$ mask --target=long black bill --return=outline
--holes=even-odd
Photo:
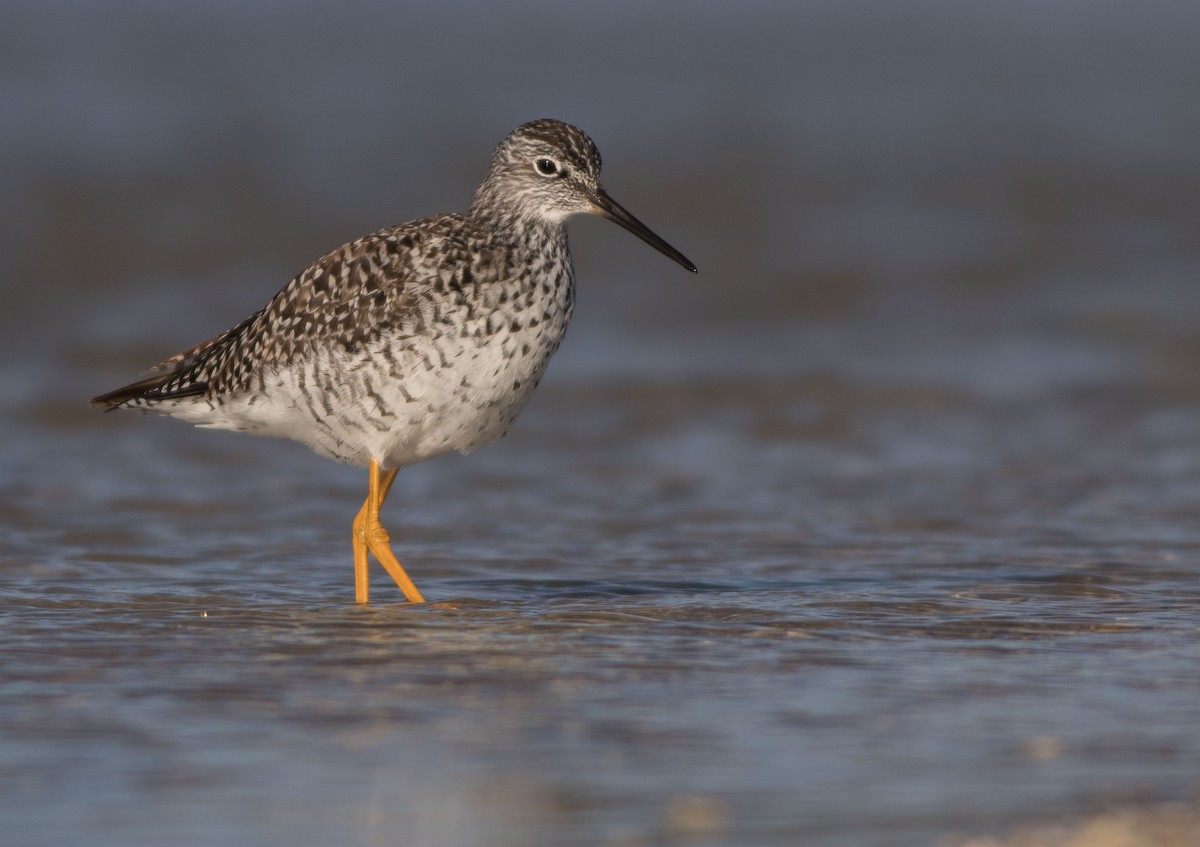
[[[657,235],[605,193],[602,189],[598,189],[594,203],[599,214],[611,221],[615,222],[682,266],[693,273],[697,272],[696,266],[681,253]]]

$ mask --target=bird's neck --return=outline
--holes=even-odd
[[[464,218],[467,227],[493,243],[537,251],[552,247],[565,247],[567,242],[565,220],[549,220],[522,213],[520,208],[510,204],[498,204],[487,202],[487,198],[478,197]]]

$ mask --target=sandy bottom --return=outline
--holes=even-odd
[[[1007,835],[998,837],[975,837],[962,841],[956,839],[944,841],[945,847],[1195,847],[1200,844],[1200,814],[1194,807],[1172,804],[1141,810],[1124,810],[1109,812],[1071,823],[1023,827]]]

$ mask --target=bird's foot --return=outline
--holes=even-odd
[[[399,562],[390,547],[390,538],[386,529],[377,521],[368,520],[363,529],[363,537],[366,547],[380,562],[401,589],[411,603],[425,603],[424,599]]]

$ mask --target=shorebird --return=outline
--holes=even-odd
[[[367,603],[369,595],[368,553],[373,554],[413,604],[425,601],[393,553],[379,511],[400,468],[453,451],[470,452],[506,434],[526,404],[565,333],[573,309],[574,277],[565,224],[575,214],[594,214],[610,219],[692,272],[696,266],[607,195],[599,181],[601,158],[592,140],[575,126],[544,118],[519,126],[496,147],[487,173],[465,214],[442,214],[379,230],[327,253],[283,287],[262,309],[218,336],[172,356],[150,370],[148,377],[93,399],[90,404],[107,409],[132,408],[165,414],[205,427],[294,439],[329,457],[369,469],[368,494],[352,525],[356,603]]]

